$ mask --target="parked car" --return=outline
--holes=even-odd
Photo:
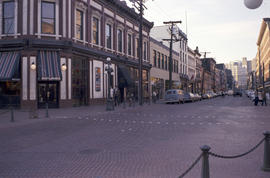
[[[166,104],[171,103],[184,103],[184,94],[183,90],[175,89],[170,89],[172,90],[167,90],[165,93],[165,102]]]
[[[192,102],[193,101],[191,96],[190,93],[186,92],[184,92],[184,93],[183,97],[184,95],[183,102],[183,103],[188,102]]]
[[[196,98],[196,97],[193,93],[189,92],[188,94],[189,94],[192,102],[197,101]]]
[[[234,91],[233,96],[238,96],[242,97],[242,92],[240,91]]]
[[[209,99],[209,95],[206,93],[202,95],[202,99]]]
[[[200,102],[202,98],[201,95],[197,94],[194,94],[196,98],[197,102],[199,100]]]

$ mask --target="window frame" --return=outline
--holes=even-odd
[[[84,40],[84,11],[78,8],[76,8],[75,11],[76,12],[75,17],[75,38],[78,40]],[[81,38],[77,38],[77,11],[80,12],[81,16],[81,30],[80,34]]]
[[[99,42],[101,42],[100,38],[101,30],[100,26],[101,24],[100,18],[96,16],[92,16],[92,29],[91,27],[92,33],[92,44],[99,46],[101,43]],[[94,20],[97,20],[98,24],[97,25],[97,34],[96,38],[98,39],[96,39],[97,41],[98,42],[94,43],[94,27],[93,29],[94,25]]]
[[[105,22],[105,47],[108,49],[113,50],[113,25],[112,24],[107,22],[106,24]],[[107,26],[110,26],[110,48],[108,48],[107,33]]]
[[[128,32],[127,35],[127,54],[128,56],[132,56],[133,54],[133,37],[132,33]],[[130,37],[130,45],[129,42],[129,35]],[[129,48],[130,46],[130,50]]]
[[[41,10],[40,19],[40,24],[41,34],[45,34],[54,35],[56,34],[56,2],[54,1],[50,1],[42,0],[40,6]],[[42,18],[42,14],[43,10],[42,5],[44,3],[54,4],[54,19],[53,17],[54,21],[54,26],[53,31],[54,29],[53,33],[44,33],[42,29],[42,21],[43,23],[42,19],[45,19],[43,18]],[[50,19],[52,18],[44,18],[46,19]]]
[[[123,39],[124,35],[123,32],[125,31],[121,28],[117,28],[117,36],[116,34],[117,38],[117,52],[122,53],[123,55],[124,51],[124,42],[123,44],[124,41],[124,37]],[[122,35],[121,36],[121,52],[119,49],[119,38],[118,31],[121,31]]]
[[[16,32],[16,23],[15,25],[16,21],[16,11],[15,13],[16,7],[15,9],[17,1],[13,0],[8,0],[10,1],[5,1],[1,2],[2,4],[2,20],[1,18],[2,22],[2,34],[7,35],[15,34]],[[5,11],[4,4],[6,3],[13,3],[14,7],[14,13],[12,18],[5,18],[4,15],[4,9]],[[5,19],[13,19],[13,22],[14,28],[12,33],[5,33],[5,24],[4,26],[5,22]]]

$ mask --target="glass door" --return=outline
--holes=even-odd
[[[59,101],[58,97],[59,89],[59,82],[39,82],[38,85],[38,107],[40,108],[44,108],[46,107],[46,103],[48,103],[48,107],[51,108],[58,108],[59,106]]]

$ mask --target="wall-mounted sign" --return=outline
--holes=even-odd
[[[101,68],[100,67],[96,67],[95,70],[95,91],[99,92],[100,90],[101,92]]]

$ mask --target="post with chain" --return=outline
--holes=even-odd
[[[270,131],[265,131],[267,132],[264,132],[265,139],[264,143],[265,141],[264,148],[264,160],[262,170],[265,171],[270,171]]]
[[[50,117],[49,116],[48,107],[48,102],[46,102],[46,118]]]
[[[10,106],[11,114],[11,122],[14,122],[14,110],[13,106]]]
[[[209,163],[209,151],[211,148],[209,146],[205,145],[201,147],[201,149],[203,153],[202,168],[201,174],[201,178],[210,178]]]

